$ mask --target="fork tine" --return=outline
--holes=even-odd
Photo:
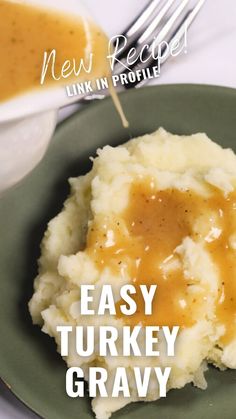
[[[148,40],[153,32],[154,32],[161,21],[174,2],[176,0],[168,0],[163,6],[157,15],[153,20],[146,30],[145,30],[141,36],[138,40],[138,44],[141,44]]]
[[[123,35],[127,38],[132,37],[141,29],[142,29],[145,24],[151,16],[154,11],[160,2],[162,0],[151,0],[147,6],[143,9],[139,15],[129,26],[122,34]]]
[[[126,38],[126,45],[123,47],[121,52],[117,54],[117,58],[120,59],[125,56],[133,42],[135,42],[138,38],[145,28],[151,16],[161,1],[162,0],[151,0],[148,5],[144,8],[138,16],[128,27],[121,35]],[[115,47],[115,42],[113,44]]]
[[[179,41],[180,41],[182,37],[183,37],[185,32],[190,26],[203,6],[206,0],[198,0],[197,4],[188,12],[182,20],[177,28],[169,40],[170,47],[174,42]],[[161,63],[163,63],[169,58],[170,54],[170,51],[161,61]]]
[[[175,10],[169,19],[160,31],[154,41],[157,44],[164,40],[165,38],[173,27],[176,21],[181,14],[184,8],[186,7],[190,0],[183,0]]]

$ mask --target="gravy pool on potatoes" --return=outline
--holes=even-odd
[[[235,249],[228,245],[228,240],[232,231],[236,228],[235,214],[236,208],[236,192],[231,193],[226,197],[217,188],[212,188],[211,195],[207,198],[198,194],[191,190],[181,191],[177,189],[168,189],[155,192],[155,183],[150,178],[132,184],[129,196],[129,205],[120,218],[99,220],[99,230],[96,226],[96,222],[91,225],[88,236],[88,252],[93,257],[97,267],[102,271],[105,266],[117,272],[125,256],[134,262],[129,265],[129,272],[133,282],[138,289],[134,298],[139,309],[131,316],[123,320],[133,325],[140,324],[153,325],[191,327],[195,322],[196,308],[202,300],[208,291],[207,286],[197,293],[189,294],[187,289],[195,283],[196,278],[185,279],[182,268],[177,268],[168,272],[163,271],[163,262],[167,261],[170,263],[175,257],[175,250],[185,237],[190,237],[194,240],[201,240],[200,233],[194,230],[194,222],[203,214],[210,218],[219,213],[219,237],[213,237],[217,233],[215,227],[202,238],[208,251],[221,274],[221,283],[219,283],[216,317],[220,323],[224,324],[226,332],[222,338],[225,343],[230,341],[234,336],[235,326],[232,322],[236,309],[235,297],[236,293],[236,282],[231,279],[236,277]],[[145,284],[149,287],[153,284],[157,284],[158,288],[154,301],[153,316],[145,316],[144,301],[138,285]],[[106,243],[109,232],[113,232],[113,245],[107,247]],[[129,233],[124,235],[124,223]],[[223,291],[225,299],[220,298]]]

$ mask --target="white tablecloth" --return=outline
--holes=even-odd
[[[171,60],[163,67],[161,77],[155,82],[160,84],[173,83],[201,83],[227,86],[236,88],[236,0],[206,0],[206,3],[190,30],[188,34],[188,53]],[[109,36],[120,33],[138,12],[148,2],[145,0],[84,0],[84,2],[91,11],[93,15],[96,19],[106,31]],[[0,419],[31,419],[37,417],[26,408],[0,383]],[[66,116],[69,110],[61,112],[60,117],[62,119]]]

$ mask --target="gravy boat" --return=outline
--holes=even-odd
[[[38,88],[32,88],[13,97],[3,102],[0,102],[0,123],[14,120],[47,111],[53,109],[57,109],[64,106],[69,105],[78,100],[78,96],[70,97],[67,96],[65,87],[60,83],[54,82],[53,86],[47,85],[41,86],[39,84]],[[58,15],[58,12],[73,18],[77,16],[82,20],[87,32],[86,33],[88,38],[87,41],[89,44],[89,34],[87,30],[90,24],[93,24],[93,19],[88,14],[81,0],[10,0],[11,3],[21,4],[43,9],[51,12],[55,11]],[[65,85],[69,84],[68,83],[65,78]],[[43,56],[42,58],[42,66],[43,64]]]
[[[32,88],[17,95],[7,100],[0,102],[0,194],[7,189],[17,183],[33,169],[40,161],[44,155],[50,142],[52,136],[57,122],[57,110],[61,107],[68,105],[78,100],[78,96],[70,98],[66,95],[65,87],[61,84],[56,83],[51,86],[47,85],[42,88]],[[81,18],[86,29],[93,21],[80,0],[8,0],[12,3],[21,4],[43,9],[65,15]]]

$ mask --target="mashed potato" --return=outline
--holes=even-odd
[[[66,201],[62,212],[50,221],[41,246],[42,253],[39,262],[39,272],[35,282],[35,292],[29,304],[33,322],[42,326],[44,332],[55,338],[60,352],[60,338],[56,329],[57,325],[79,325],[88,326],[113,325],[118,327],[127,324],[180,326],[175,356],[168,359],[162,350],[160,357],[121,357],[99,357],[96,351],[89,357],[79,357],[71,344],[71,350],[65,360],[68,366],[81,366],[87,378],[90,365],[102,366],[107,369],[111,382],[117,365],[126,367],[129,380],[131,398],[94,398],[92,404],[97,419],[106,419],[115,411],[130,402],[139,400],[132,373],[132,367],[138,365],[142,367],[172,366],[167,388],[180,388],[191,382],[204,390],[207,386],[204,375],[208,361],[220,368],[236,368],[236,157],[231,150],[225,150],[202,134],[187,136],[172,135],[161,128],[152,134],[141,137],[115,148],[107,146],[100,150],[93,162],[93,168],[86,176],[70,179],[71,195]],[[152,316],[144,317],[141,301],[137,295],[139,310],[128,320],[123,315],[81,316],[79,309],[81,284],[95,284],[98,291],[103,284],[112,284],[114,296],[119,307],[119,289],[127,283],[142,284],[158,283],[158,291]],[[156,400],[159,396],[155,382],[151,380],[146,401]],[[160,346],[165,344],[160,334]]]

